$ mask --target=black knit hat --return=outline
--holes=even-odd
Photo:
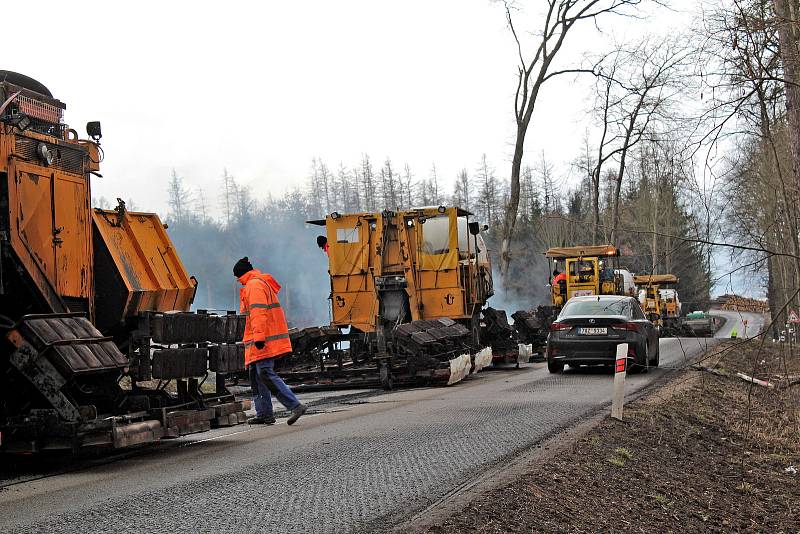
[[[316,238],[317,244],[319,248],[324,248],[324,247],[327,243],[327,237],[321,235]]]
[[[242,276],[253,269],[253,267],[248,258],[249,257],[243,257],[237,261],[233,268],[233,273],[238,279]]]

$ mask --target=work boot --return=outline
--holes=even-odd
[[[254,417],[248,418],[247,423],[253,425],[260,424],[271,425],[277,422],[273,416],[256,416]]]
[[[302,403],[292,410],[292,414],[287,421],[287,425],[292,425],[304,414],[305,414],[307,410],[307,406]]]

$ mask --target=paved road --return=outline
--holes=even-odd
[[[725,318],[726,322],[716,334],[717,337],[722,337],[729,338],[732,330],[735,326],[738,337],[752,337],[758,334],[766,325],[763,315],[742,312],[715,310],[711,313]]]
[[[9,486],[0,491],[0,532],[325,532],[374,532],[393,527],[483,472],[560,430],[571,426],[609,404],[612,378],[609,374],[587,372],[550,375],[542,363],[513,370],[483,372],[454,387],[409,390],[331,402],[322,413],[304,417],[296,426],[240,427],[217,431],[110,464]],[[714,339],[662,339],[660,348],[663,368],[627,379],[629,395],[716,343]]]

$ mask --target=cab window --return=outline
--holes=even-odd
[[[450,231],[450,218],[446,215],[442,216],[438,216],[427,219],[422,226],[423,241],[422,246],[422,251],[427,254],[435,255],[448,253],[450,249],[449,247]]]
[[[354,228],[338,228],[336,231],[337,243],[359,243],[359,227]]]
[[[594,277],[594,262],[587,260],[578,260],[570,263],[570,275],[574,277],[579,277],[579,281],[585,282]]]

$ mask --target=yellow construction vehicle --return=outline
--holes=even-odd
[[[620,250],[611,245],[593,246],[557,247],[548,249],[545,254],[550,261],[548,265],[553,268],[552,275],[548,280],[551,290],[551,305],[540,306],[534,310],[517,311],[513,315],[516,338],[520,343],[533,345],[535,351],[539,351],[545,346],[550,325],[568,300],[574,296],[628,294],[633,290],[630,273],[619,265]]]
[[[318,237],[318,245],[328,250],[332,323],[329,327],[305,329],[292,332],[294,354],[280,363],[282,375],[292,384],[327,386],[342,384],[381,385],[387,388],[399,383],[413,383],[421,380],[455,383],[470,372],[491,363],[491,351],[482,351],[480,311],[493,293],[491,266],[487,248],[480,234],[481,226],[470,219],[471,213],[456,207],[439,206],[407,210],[345,214],[333,213],[324,219],[309,222],[326,228],[326,236]]]
[[[677,285],[679,280],[674,274],[653,274],[651,275],[638,275],[634,276],[634,282],[639,290],[639,300],[646,315],[661,331],[663,335],[676,335],[680,332],[681,326],[680,304],[677,295],[677,291],[673,289],[668,290],[665,288]]]
[[[553,260],[553,277],[550,281],[551,289],[552,306],[556,309],[560,309],[570,298],[577,296],[623,294],[624,286],[623,278],[619,272],[619,252],[617,248],[611,245],[585,246],[551,248],[546,252],[546,256]]]
[[[88,141],[63,122],[64,105],[42,84],[22,74],[0,70],[0,202],[4,207],[0,216],[0,345],[0,451],[29,452],[57,449],[75,450],[88,446],[124,447],[208,429],[213,425],[228,425],[244,421],[243,406],[225,389],[224,375],[243,369],[242,333],[244,316],[189,313],[197,283],[186,272],[157,214],[129,212],[121,200],[115,210],[91,209],[90,180],[99,173],[102,156],[100,122],[87,124]],[[214,392],[200,391],[200,383],[210,371],[219,371]]]

